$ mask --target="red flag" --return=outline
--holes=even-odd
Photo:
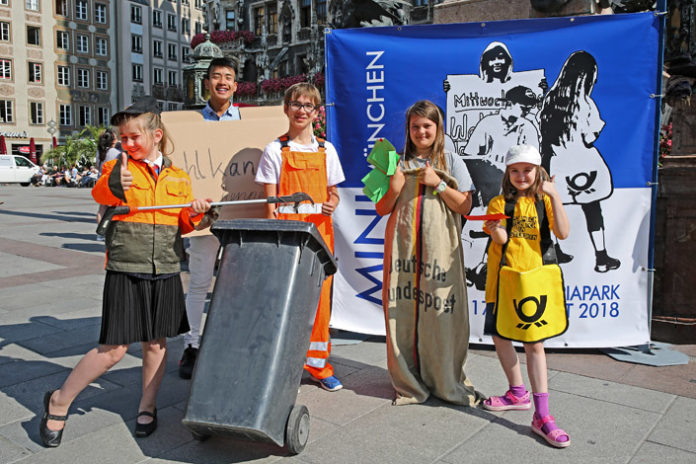
[[[7,150],[6,146],[5,137],[4,135],[0,135],[0,154],[4,155],[7,154]]]
[[[34,137],[30,138],[30,147],[29,145],[30,153],[30,159],[33,163],[37,164],[36,147]]]
[[[58,146],[58,142],[56,137],[54,135],[52,138],[52,147],[55,148]]]

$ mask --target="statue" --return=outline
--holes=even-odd
[[[220,29],[220,0],[205,0],[204,11],[204,15],[206,19],[206,23],[207,31],[210,32]]]
[[[402,0],[332,0],[329,6],[330,20],[330,24],[332,28],[349,28],[408,24],[409,20],[409,13],[411,6],[409,2]]]

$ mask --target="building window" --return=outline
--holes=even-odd
[[[95,12],[94,15],[95,19],[95,23],[104,24],[108,23],[107,22],[107,6],[104,4],[96,3],[94,8]]]
[[[168,30],[170,31],[174,31],[174,33],[177,29],[177,19],[175,15],[169,14],[167,16]]]
[[[300,27],[311,27],[311,0],[300,0]]]
[[[70,86],[70,69],[68,66],[64,66],[58,65],[57,68],[57,81],[58,85],[63,86]]]
[[[254,27],[255,27],[254,31],[256,36],[261,36],[263,33],[264,11],[264,7],[262,6],[254,9]]]
[[[11,60],[7,59],[0,58],[0,79],[12,80],[12,65]]]
[[[27,10],[38,11],[39,11],[39,0],[25,0],[25,7]]]
[[[317,0],[316,4],[317,12],[317,18],[318,24],[324,24],[326,23],[327,15],[327,0]]]
[[[178,60],[177,59],[177,48],[175,44],[168,44],[168,59],[174,61]]]
[[[202,0],[195,0],[195,7],[198,9],[202,9]]]
[[[198,22],[196,22],[195,25],[195,34],[199,34],[202,33],[202,23]]]
[[[44,112],[43,103],[37,102],[30,102],[30,123],[35,125],[39,125],[44,123]]]
[[[153,80],[154,84],[163,84],[163,69],[155,67],[153,70]]]
[[[272,4],[268,6],[268,19],[267,34],[277,34],[278,30],[278,19],[277,4]]]
[[[182,46],[181,48],[182,54],[182,61],[184,62],[188,62],[190,57],[190,48],[186,46]]]
[[[138,82],[142,82],[143,80],[143,69],[142,65],[138,64],[133,64],[132,67],[132,77],[133,81]]]
[[[56,47],[61,50],[68,51],[70,48],[69,32],[65,31],[60,31],[60,30],[56,32]]]
[[[0,41],[7,42],[11,41],[10,40],[10,22],[0,21]]]
[[[10,100],[0,100],[0,122],[5,123],[10,123],[14,122],[13,113],[13,102]]]
[[[78,68],[77,71],[77,86],[83,88],[89,88],[90,86],[90,78],[89,80],[90,75],[90,71],[87,69],[82,68]]]
[[[99,56],[107,56],[108,54],[108,42],[106,38],[97,37],[95,41],[95,54]]]
[[[175,71],[168,71],[168,84],[171,86],[176,86],[177,84],[177,72]]]
[[[79,126],[84,126],[91,125],[92,121],[91,113],[91,107],[87,106],[84,106],[80,105],[79,108]]]
[[[108,126],[110,123],[110,112],[109,108],[99,107],[98,110],[98,125],[101,126]]]
[[[30,62],[29,61],[28,66],[29,73],[28,76],[29,82],[36,83],[42,83],[42,66],[40,63]]]
[[[40,27],[31,26],[27,26],[27,43],[30,45],[34,45],[41,46],[41,31]]]
[[[86,21],[88,20],[88,0],[75,0],[75,15],[76,19]]]
[[[189,34],[190,32],[190,20],[187,18],[182,18],[181,21],[181,32],[184,34]]]
[[[68,0],[55,0],[55,9],[56,15],[64,16],[68,16],[69,12],[68,5]]]
[[[236,15],[235,10],[225,10],[225,29],[228,30],[235,30],[236,28]]]
[[[158,40],[153,40],[153,56],[158,58],[162,58],[163,56],[162,45],[162,41]]]
[[[167,104],[167,111],[177,111],[178,109],[178,105],[177,103],[169,102]]]
[[[107,72],[103,71],[96,71],[96,88],[99,90],[108,90],[108,76]]]
[[[153,10],[153,27],[160,28],[162,28],[162,11],[158,10]]]
[[[131,22],[137,24],[142,24],[142,10],[141,6],[131,5]]]
[[[131,48],[132,52],[137,53],[143,53],[142,36],[138,34],[132,34],[131,39]]]
[[[68,104],[59,104],[59,122],[61,126],[72,126],[72,107]]]
[[[88,54],[89,52],[89,37],[86,35],[81,34],[77,34],[76,51],[79,53]]]

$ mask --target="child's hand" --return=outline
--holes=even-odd
[[[425,168],[421,172],[418,179],[420,184],[426,185],[434,188],[438,186],[442,180],[438,174],[434,170],[431,166],[429,161],[427,162]]]
[[[192,216],[195,216],[199,214],[207,212],[211,207],[210,203],[212,202],[212,199],[208,198],[204,200],[202,199],[195,199],[192,201],[190,209],[193,210],[188,213]]]
[[[484,222],[484,228],[490,232],[497,228],[502,227],[501,222],[501,220],[488,220]]]
[[[558,193],[555,186],[555,175],[550,177],[552,178],[543,182],[541,187],[543,192],[544,193],[551,197],[557,196],[559,194]]]
[[[129,190],[133,182],[133,178],[132,173],[128,169],[128,156],[126,153],[122,153],[121,162],[120,181],[124,192]]]
[[[399,193],[402,189],[405,183],[405,176],[401,170],[401,168],[397,166],[396,170],[390,178],[390,184],[389,188],[392,192]]]

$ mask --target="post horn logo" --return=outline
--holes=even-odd
[[[526,331],[533,323],[536,327],[541,327],[548,324],[544,319],[541,319],[545,311],[547,303],[547,295],[541,295],[539,299],[533,296],[527,297],[519,301],[519,305],[516,299],[513,299],[514,310],[522,323],[518,323],[516,327]],[[531,316],[527,316],[522,310],[525,303],[534,303],[536,307],[535,311]]]

